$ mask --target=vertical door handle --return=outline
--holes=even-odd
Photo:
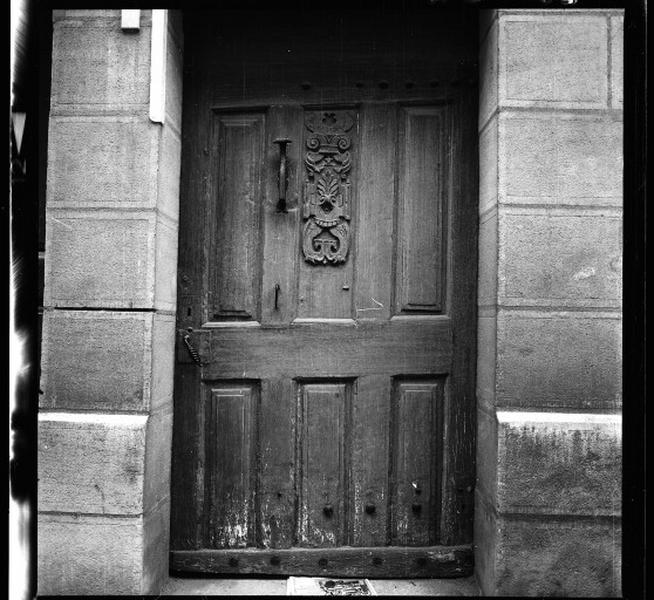
[[[286,146],[290,143],[292,143],[290,139],[284,138],[277,138],[272,142],[279,145],[280,160],[279,161],[279,179],[278,183],[279,187],[279,197],[277,205],[277,212],[287,212],[286,203],[287,175],[287,163]]]
[[[280,290],[280,285],[276,284],[274,288],[274,310],[278,310],[278,302]]]

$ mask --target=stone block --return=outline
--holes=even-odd
[[[69,20],[70,21],[99,19],[103,19],[109,21],[120,21],[121,10],[94,9],[86,10],[82,9],[56,9],[52,11],[52,16],[53,22]]]
[[[621,15],[610,18],[610,42],[611,70],[610,74],[611,88],[611,107],[620,109],[623,109],[623,88],[624,82],[623,78],[624,68],[624,19]]]
[[[479,211],[480,215],[485,213],[493,206],[497,204],[498,196],[498,116],[493,116],[483,129],[479,137],[479,197],[480,201]]]
[[[168,411],[172,407],[173,397],[174,352],[175,348],[176,322],[174,315],[157,314],[154,318],[152,334],[151,361],[152,366],[150,408],[151,412]]]
[[[517,520],[500,517],[497,524],[496,567],[495,590],[483,589],[485,594],[508,596],[531,597],[615,597],[621,595],[621,528],[619,519],[577,519]]]
[[[96,595],[100,596],[126,594],[137,595],[144,593],[142,584],[143,568],[143,517],[118,517],[54,514],[40,514],[38,518],[37,565],[37,595]]]
[[[620,315],[615,313],[512,311],[499,310],[497,320],[497,367],[496,400],[497,406],[537,410],[545,408],[560,409],[615,409],[621,407],[622,393],[622,344]]]
[[[154,595],[160,594],[168,579],[169,566],[170,512],[170,502],[168,498],[144,517],[144,548],[142,584],[143,594]]]
[[[476,386],[477,398],[479,405],[490,409],[494,407],[495,403],[497,335],[497,326],[495,314],[491,315],[480,315],[478,319],[477,340],[477,371]]]
[[[150,398],[150,383],[149,378],[151,358],[153,313],[130,313],[91,311],[59,311],[47,310],[45,314],[42,367],[42,388],[44,392],[40,403],[42,408],[65,409],[140,411],[147,410]]]
[[[176,222],[160,214],[156,224],[156,237],[155,242],[156,264],[155,295],[157,309],[174,312],[176,308],[177,282],[178,227]]]
[[[50,207],[61,206],[119,208],[123,206],[138,207],[155,207],[157,202],[157,178],[159,151],[160,128],[144,119],[125,117],[71,117],[53,116],[50,120],[47,201]]]
[[[145,513],[157,509],[162,503],[170,501],[170,472],[172,445],[172,403],[168,411],[160,411],[148,417],[145,457],[145,473],[143,493]]]
[[[497,301],[498,252],[498,233],[497,210],[491,209],[481,220],[479,226],[479,239],[478,244],[479,252],[478,275],[478,306],[484,306],[495,305]]]
[[[478,125],[480,131],[498,106],[498,29],[497,20],[492,22],[485,39],[481,42],[479,68],[479,120]]]
[[[92,105],[101,110],[127,108],[137,105],[148,106],[149,97],[151,26],[142,18],[140,31],[133,33],[124,33],[120,27],[120,10],[112,11],[84,11],[97,14],[84,14],[80,11],[67,11],[62,20],[56,19],[53,28],[52,89],[52,105],[54,112],[59,105]]]
[[[46,256],[45,307],[156,308],[154,296],[155,252],[155,216],[153,212],[131,212],[48,209],[46,220]]]
[[[487,502],[495,503],[497,496],[498,468],[501,468],[498,464],[498,424],[494,408],[479,407],[477,414],[477,434],[476,445],[477,449],[476,464],[476,490],[483,495]]]
[[[622,206],[622,191],[623,153],[622,149],[623,127],[621,120],[596,114],[576,114],[543,112],[530,114],[511,112],[505,112],[500,115],[499,126],[499,197],[501,202],[552,204],[568,204]]]
[[[499,284],[498,299],[501,304],[516,305],[543,305],[555,307],[599,307],[620,308],[622,292],[622,222],[620,210],[610,213],[597,211],[581,213],[568,210],[534,209],[508,209],[500,211],[499,226]]]
[[[602,14],[593,15],[589,11],[573,13],[561,12],[554,14],[542,12],[524,13],[518,16],[499,14],[499,45],[500,49],[499,66],[499,105],[503,107],[607,108],[608,104],[608,77],[607,18]]]
[[[143,511],[143,496],[146,432],[146,417],[141,415],[105,415],[82,413],[56,413],[40,412],[39,417],[38,460],[39,487],[38,492],[39,510],[61,512],[136,515]]]
[[[482,595],[487,596],[494,595],[496,586],[497,540],[497,527],[495,513],[488,497],[477,488],[475,492],[474,525],[474,566],[476,579],[481,589]]]
[[[159,127],[161,134],[159,152],[159,164],[153,172],[157,172],[157,184],[158,188],[157,199],[157,208],[172,220],[177,221],[179,212],[181,153],[181,142],[179,134],[171,127],[166,124],[163,128]]]
[[[172,404],[175,331],[175,318],[171,315],[162,315],[149,312],[81,311],[47,310],[45,314],[41,382],[41,388],[44,392],[40,404],[42,408],[59,409],[114,411],[153,411]]]
[[[499,425],[497,467],[497,508],[499,512],[594,516],[621,516],[621,471],[622,465],[621,436],[622,420],[620,415],[590,414],[514,412],[501,411],[496,414]],[[479,437],[483,447],[488,448],[491,444],[483,437]],[[486,467],[482,456],[481,470]],[[479,428],[483,432],[481,422]]]

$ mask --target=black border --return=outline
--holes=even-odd
[[[356,4],[370,9],[401,4],[444,6],[465,2],[471,9],[625,9],[624,134],[624,209],[623,412],[623,598],[644,598],[646,593],[645,506],[646,473],[644,468],[646,424],[646,346],[645,323],[646,290],[647,88],[647,0],[578,0],[574,6],[561,6],[561,0],[552,0],[548,5],[540,0],[367,0]],[[51,10],[63,8],[112,8],[107,3],[72,1],[26,0],[30,20],[27,45],[28,77],[24,84],[23,109],[28,115],[23,144],[23,154],[28,160],[27,178],[22,191],[15,188],[12,205],[3,200],[1,211],[11,232],[15,263],[16,327],[26,335],[28,373],[17,388],[14,400],[20,410],[12,414],[13,445],[16,456],[10,467],[13,497],[28,504],[32,518],[30,528],[30,598],[35,596],[36,586],[36,445],[40,332],[37,319],[39,221],[41,214],[38,202],[44,203],[52,29]],[[147,8],[192,9],[230,6],[255,9],[263,4],[263,0],[200,0],[183,2],[157,1]],[[143,8],[143,3],[126,0],[115,8]],[[9,284],[12,269],[6,244],[7,259],[3,263]],[[332,0],[328,4],[336,9],[355,2]],[[290,6],[308,9],[312,2],[296,0]],[[9,371],[7,362],[4,367],[9,383]]]

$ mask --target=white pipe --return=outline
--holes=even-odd
[[[149,113],[150,121],[163,124],[165,117],[166,73],[167,37],[167,10],[153,9],[152,14],[151,47],[151,67]]]

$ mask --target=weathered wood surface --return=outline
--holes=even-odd
[[[440,508],[440,495],[442,455],[442,418],[444,399],[444,379],[399,379],[396,383],[391,416],[391,514],[391,544],[401,546],[434,545],[438,541],[439,527],[438,512]]]
[[[292,377],[346,377],[387,372],[389,376],[403,374],[445,374],[450,372],[452,359],[452,332],[449,318],[442,317],[434,320],[372,322],[358,323],[351,326],[326,323],[301,324],[285,328],[241,327],[196,330],[190,336],[206,364],[202,369],[202,377],[206,380],[221,378],[265,378],[281,375]],[[181,344],[178,349],[178,360],[181,364],[192,360],[185,347]]]
[[[416,312],[439,313],[443,311],[445,284],[443,280],[445,257],[445,244],[444,217],[447,206],[449,167],[446,158],[451,144],[449,128],[449,106],[434,107],[403,107],[401,111],[400,124],[398,179],[398,194],[396,292],[396,309],[399,313]]]
[[[210,156],[210,163],[217,173],[210,191],[211,206],[206,219],[211,224],[209,253],[210,281],[209,298],[211,319],[231,318],[252,319],[259,316],[259,302],[261,237],[259,233],[262,208],[261,199],[261,173],[265,126],[265,114],[258,112],[214,114]]]
[[[476,235],[476,93],[467,70],[475,61],[474,27],[455,12],[384,10],[336,14],[315,8],[294,21],[284,21],[284,10],[189,14],[187,37],[180,241],[171,532],[173,568],[221,573],[270,573],[369,576],[456,576],[470,574],[472,561],[471,542],[474,438]],[[343,114],[353,115],[353,125],[348,131],[351,166],[338,185],[349,186],[349,245],[346,260],[337,264],[309,264],[302,247],[307,182],[312,183],[307,165],[312,118],[335,124]],[[278,212],[279,138],[287,138],[287,212]],[[188,334],[204,365],[197,366],[181,338]],[[341,188],[324,180],[322,197]],[[328,50],[338,44],[337,60]]]
[[[418,548],[398,547],[363,547],[359,548],[343,547],[336,549],[285,549],[267,550],[251,548],[238,551],[225,550],[173,551],[171,565],[173,571],[210,573],[289,574],[310,576],[387,578],[432,577],[454,578],[471,576],[473,569],[473,551],[470,545],[436,546]]]

